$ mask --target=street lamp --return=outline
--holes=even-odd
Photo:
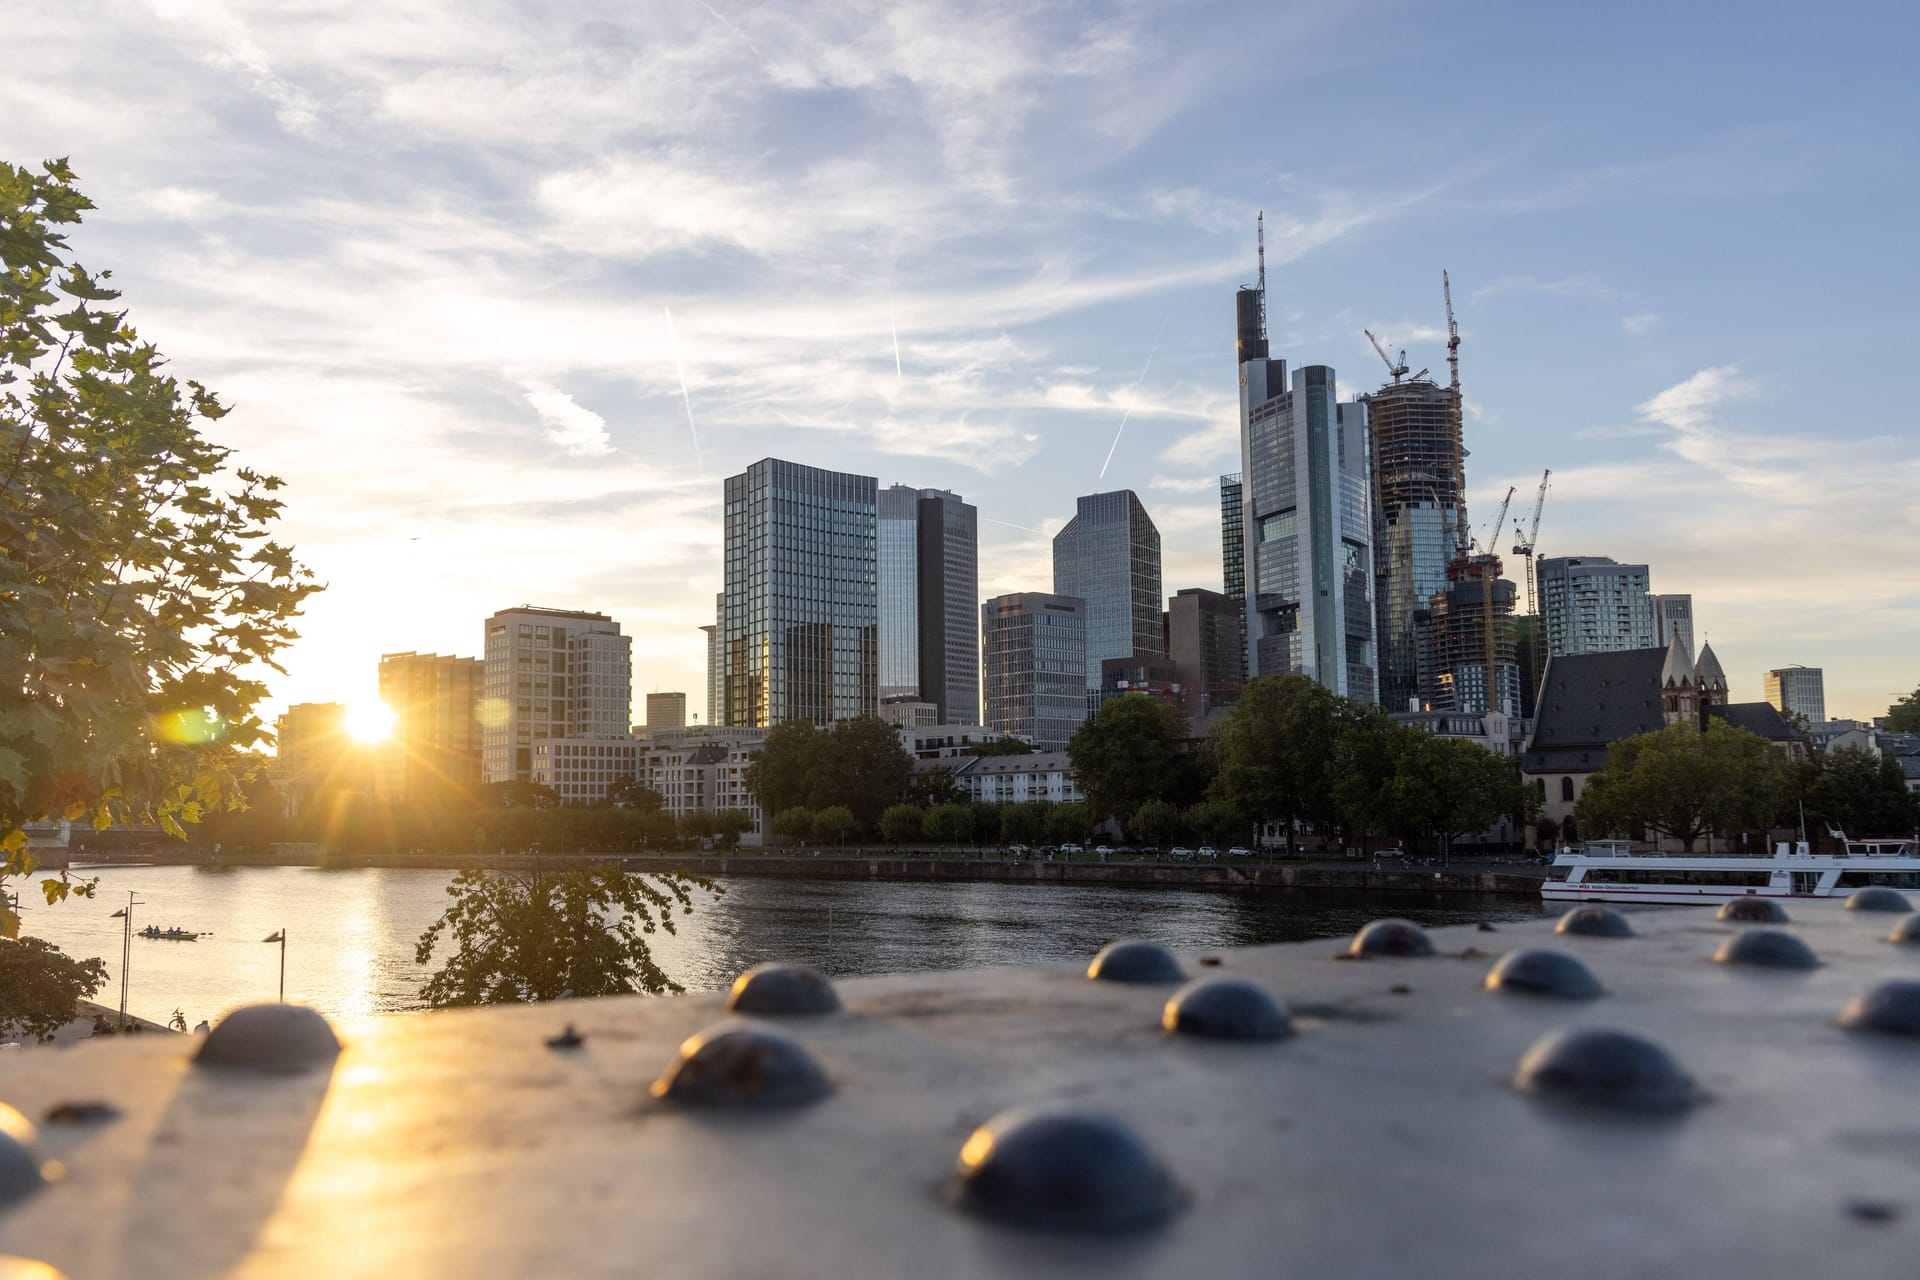
[[[280,947],[279,993],[279,1001],[284,1004],[285,978],[286,939],[286,930],[282,928],[262,940],[263,943],[278,943]]]
[[[127,1029],[128,970],[130,965],[133,907],[144,904],[143,900],[136,900],[134,891],[129,891],[127,907],[114,913],[110,918],[123,918],[123,959],[120,984],[119,1031],[124,1034]]]

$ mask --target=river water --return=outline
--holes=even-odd
[[[1315,890],[1250,894],[1090,885],[825,881],[730,879],[717,899],[700,896],[673,936],[653,934],[654,957],[669,976],[691,990],[724,989],[741,969],[768,960],[803,961],[835,977],[1084,959],[1116,937],[1148,938],[1182,949],[1254,945],[1342,935],[1381,915],[1399,915],[1430,925],[1540,917],[1543,908],[1527,899],[1470,895],[1365,895]],[[122,952],[121,922],[111,916],[135,895],[135,929],[151,924],[204,931],[198,942],[132,939],[128,1011],[162,1023],[178,1008],[192,1025],[242,1004],[276,998],[280,947],[260,940],[285,928],[287,996],[344,1021],[420,1008],[419,987],[434,966],[415,963],[415,943],[447,906],[448,870],[146,867],[97,868],[98,896],[47,907],[23,885],[23,931],[50,940],[71,955],[103,957],[112,977],[95,999],[117,1006]]]

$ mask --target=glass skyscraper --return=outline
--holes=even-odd
[[[980,686],[977,510],[953,492],[894,484],[878,493],[879,632],[880,698],[914,698],[935,705],[939,723],[979,724]]]
[[[718,622],[719,684],[725,726],[770,727],[796,718],[821,725],[878,712],[877,480],[870,478],[766,458],[724,481],[724,585]]]
[[[1054,593],[1079,598],[1086,606],[1086,690],[1096,697],[1101,683],[1101,664],[1105,659],[1165,655],[1160,535],[1143,506],[1131,489],[1079,497],[1076,514],[1053,540]]]
[[[1606,556],[1540,558],[1536,567],[1543,630],[1548,653],[1554,657],[1655,647],[1655,626],[1648,565],[1621,564]]]
[[[1085,681],[1086,611],[1084,602],[1076,597],[1032,592],[1003,595],[987,601],[982,610],[986,671],[985,726],[1022,739],[1043,750],[1062,750],[1088,715],[1089,701]]]
[[[1373,483],[1374,579],[1377,612],[1380,702],[1394,712],[1424,703],[1440,704],[1439,674],[1431,645],[1431,601],[1448,590],[1447,566],[1457,547],[1461,478],[1455,467],[1459,455],[1449,389],[1422,377],[1384,385],[1367,397]]]

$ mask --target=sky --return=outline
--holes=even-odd
[[[1050,542],[1082,493],[1134,488],[1163,534],[1166,590],[1221,585],[1217,476],[1238,469],[1232,291],[1254,277],[1254,215],[1264,210],[1273,354],[1335,367],[1344,398],[1384,378],[1363,328],[1445,378],[1441,269],[1450,271],[1461,334],[1471,519],[1484,525],[1511,485],[1520,514],[1551,467],[1539,552],[1649,562],[1654,591],[1687,592],[1739,698],[1758,700],[1767,667],[1823,666],[1829,715],[1870,716],[1920,682],[1920,422],[1906,364],[1918,348],[1920,99],[1907,58],[1920,24],[1911,6],[1421,3],[650,3],[10,0],[1,11],[0,159],[69,158],[97,209],[71,239],[78,260],[112,272],[141,335],[235,406],[214,437],[288,483],[283,535],[326,584],[273,686],[275,703],[371,699],[381,652],[480,653],[485,616],[520,603],[606,611],[634,636],[635,694],[677,689],[704,703],[704,636],[721,575],[720,480],[766,455],[961,493],[981,512],[981,594],[1051,587]]]

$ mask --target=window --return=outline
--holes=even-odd
[[[1563,776],[1561,780],[1561,801],[1566,802],[1571,802],[1575,799],[1573,779],[1569,776]]]

